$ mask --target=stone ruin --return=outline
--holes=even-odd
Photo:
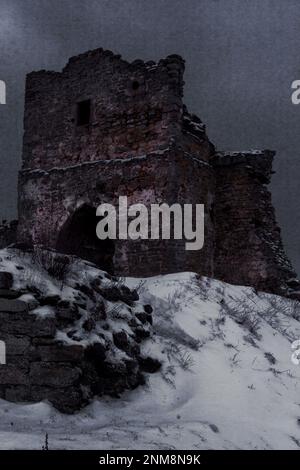
[[[137,294],[122,286],[113,278],[109,289],[103,287],[103,276],[100,270],[92,283],[77,281],[73,300],[47,294],[26,279],[16,287],[18,269],[23,270],[22,256],[32,256],[38,246],[52,250],[55,255],[85,260],[114,275],[143,277],[173,272],[190,271],[235,284],[248,285],[260,290],[300,299],[299,281],[285,253],[267,185],[270,181],[274,152],[269,150],[242,152],[218,152],[208,138],[205,126],[197,116],[189,113],[183,102],[183,87],[184,61],[179,55],[171,55],[157,63],[138,60],[130,63],[109,51],[98,49],[72,58],[61,72],[40,71],[28,74],[26,84],[22,170],[19,174],[18,222],[0,227],[0,249],[12,243],[8,257],[18,250],[20,259],[12,274],[0,264],[0,339],[6,341],[8,364],[0,367],[0,396],[12,401],[37,401],[48,398],[60,411],[73,412],[96,395],[116,395],[143,382],[143,371],[153,372],[159,368],[159,362],[141,355],[139,343],[151,334],[151,306],[140,307]],[[96,236],[96,207],[102,203],[117,204],[120,195],[126,195],[129,203],[205,204],[205,242],[202,251],[185,251],[185,240],[116,240],[100,241]],[[126,329],[118,328],[118,310],[106,302],[126,306],[123,318],[127,325]],[[110,359],[111,352],[118,350],[124,355],[116,361]],[[52,309],[50,315],[42,316],[37,312],[46,306]],[[86,343],[84,337],[91,334],[95,340]]]
[[[71,253],[96,263],[100,268],[119,275],[146,276],[187,270],[236,284],[249,285],[261,290],[287,295],[300,284],[295,279],[296,275],[284,251],[267,184],[270,180],[274,152],[268,150],[230,153],[217,152],[207,136],[205,126],[198,117],[189,113],[183,102],[183,87],[184,61],[179,55],[171,55],[157,63],[138,60],[130,63],[109,51],[98,49],[71,58],[62,72],[38,71],[27,75],[24,122],[23,165],[19,175],[19,202],[18,241],[29,246],[42,245],[66,253]],[[205,204],[205,242],[202,251],[185,251],[185,240],[132,240],[100,241],[95,234],[96,219],[95,208],[101,203],[117,204],[119,195],[126,195],[129,203],[180,203]]]
[[[141,352],[141,343],[152,335],[152,308],[149,304],[143,305],[136,290],[131,290],[116,278],[112,277],[81,260],[47,250],[32,251],[22,251],[14,249],[0,250],[0,339],[6,344],[6,364],[0,364],[0,397],[13,402],[37,402],[48,399],[60,412],[73,413],[88,403],[96,396],[109,395],[117,398],[125,389],[132,389],[145,382],[145,373],[155,373],[160,367],[160,361]],[[8,262],[10,270],[3,271]]]

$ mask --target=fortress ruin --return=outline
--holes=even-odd
[[[207,136],[205,126],[198,117],[189,113],[183,102],[183,87],[184,61],[179,55],[171,55],[157,63],[138,60],[129,63],[110,51],[97,49],[71,58],[62,72],[38,71],[27,75],[24,123],[23,164],[19,176],[19,202],[18,241],[28,245],[41,245],[77,255],[94,262],[100,267],[118,275],[147,276],[182,271],[192,271],[232,283],[252,286],[260,290],[287,295],[298,285],[295,273],[285,254],[267,185],[270,180],[274,152],[268,150],[230,153],[217,152]],[[198,251],[185,251],[185,240],[133,240],[100,241],[96,236],[96,223],[95,208],[102,203],[117,203],[119,195],[127,195],[129,203],[205,204],[205,247]]]

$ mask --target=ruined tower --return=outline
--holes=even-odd
[[[24,124],[23,165],[19,177],[19,211],[18,240],[24,243],[49,246],[64,252],[73,253],[95,262],[104,269],[123,275],[143,276],[182,271],[193,271],[235,283],[252,285],[260,289],[285,293],[287,288],[286,281],[295,275],[284,253],[269,194],[266,188],[270,176],[273,153],[268,151],[230,154],[216,153],[206,134],[205,127],[199,118],[189,113],[183,103],[183,85],[184,61],[180,56],[172,55],[155,63],[138,60],[129,63],[111,52],[98,49],[71,58],[62,72],[35,71],[27,76]],[[127,195],[129,203],[188,203],[205,205],[205,247],[198,251],[185,251],[185,240],[131,240],[101,241],[96,238],[95,229],[96,225],[95,208],[102,202],[117,204],[119,195]]]

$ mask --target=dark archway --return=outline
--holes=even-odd
[[[99,240],[96,234],[96,226],[99,221],[99,217],[96,217],[96,209],[88,205],[84,205],[76,211],[63,227],[59,235],[56,247],[58,251],[68,254],[73,254],[83,259],[85,259],[94,263],[102,269],[110,273],[113,273],[113,259],[115,248],[114,240]]]

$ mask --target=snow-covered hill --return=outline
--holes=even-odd
[[[127,279],[127,283],[131,288],[139,284],[143,303],[152,303],[155,334],[153,338],[146,341],[143,346],[145,352],[161,360],[163,364],[160,371],[148,376],[147,384],[125,394],[119,399],[98,399],[74,416],[62,415],[46,403],[17,405],[1,400],[0,405],[0,449],[41,449],[48,433],[50,449],[296,449],[300,449],[300,367],[291,362],[291,343],[300,338],[300,304],[274,296],[255,292],[250,288],[233,286],[214,280],[198,277],[192,273],[181,273],[146,279],[141,290],[140,279]]]

